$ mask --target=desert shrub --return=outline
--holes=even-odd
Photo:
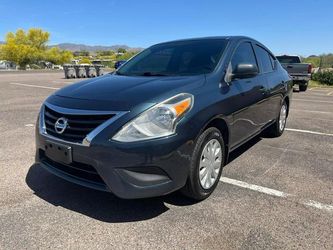
[[[312,79],[319,82],[324,84],[331,85],[333,86],[333,72],[331,71],[324,71],[326,72],[321,72],[315,73],[312,75]]]

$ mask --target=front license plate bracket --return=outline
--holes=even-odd
[[[45,146],[45,155],[49,158],[54,161],[59,162],[66,164],[68,164],[72,163],[72,149],[70,146],[53,142],[49,141],[46,141]]]

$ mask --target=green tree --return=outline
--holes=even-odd
[[[91,62],[89,58],[85,57],[80,60],[80,64],[91,64]]]
[[[43,57],[43,54],[46,48],[46,45],[49,39],[49,33],[45,32],[40,29],[31,29],[27,32],[21,29],[20,29],[15,32],[17,33],[10,32],[6,35],[5,44],[1,46],[1,52],[3,59],[14,62],[20,66],[20,68],[25,68],[27,64],[36,62]]]
[[[126,49],[124,48],[118,48],[117,51],[117,53],[126,53]]]
[[[73,57],[73,54],[69,51],[64,50],[62,51],[57,47],[53,47],[53,48],[46,50],[44,56],[44,60],[51,62],[54,64],[63,64],[69,62],[70,62]]]
[[[333,54],[327,54],[323,55],[323,67],[328,68],[333,68]]]
[[[47,47],[47,43],[49,40],[50,36],[49,32],[44,31],[40,29],[38,29],[32,28],[31,30],[30,28],[26,35],[27,37],[27,41],[30,46],[39,50],[45,50]]]
[[[320,57],[307,57],[309,58],[306,58],[302,61],[305,63],[311,63],[313,67],[319,67],[320,65]]]
[[[318,56],[312,56],[308,57],[303,60],[306,63],[310,63],[314,66],[312,67],[328,68],[332,68],[333,66],[333,54],[322,54]]]
[[[3,47],[4,46],[0,44],[0,59],[4,58]]]
[[[90,55],[89,51],[81,50],[83,51],[76,51],[73,53],[75,57],[76,56],[89,56]]]
[[[130,51],[132,52],[127,52],[121,55],[117,55],[116,60],[127,60],[134,56],[134,55],[138,53],[137,51]]]
[[[115,54],[116,53],[112,50],[106,50],[102,51],[98,51],[96,52],[97,56],[111,56]]]
[[[73,56],[71,52],[67,51],[60,51],[59,48],[54,48],[48,49],[47,44],[50,38],[50,34],[42,29],[32,28],[26,32],[22,29],[18,29],[15,33],[11,32],[7,33],[5,40],[5,44],[0,47],[0,51],[1,59],[3,59],[14,62],[19,65],[21,69],[25,69],[27,64],[37,64],[39,61],[44,60],[54,63],[58,64],[62,64],[69,61]]]

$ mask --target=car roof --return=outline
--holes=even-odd
[[[195,41],[214,40],[227,40],[231,42],[236,43],[242,40],[249,40],[256,44],[257,44],[265,49],[275,58],[274,54],[264,45],[258,41],[250,37],[246,36],[212,36],[208,37],[204,37],[194,38],[182,39],[165,42],[159,43],[152,46],[167,44],[170,43],[184,42],[189,41]]]
[[[301,57],[298,55],[288,55],[285,54],[281,55],[277,55],[277,57]]]
[[[251,40],[256,41],[255,39],[245,36],[211,36],[209,37],[203,37],[193,38],[181,39],[164,42],[156,44],[155,45],[170,43],[179,42],[193,41],[210,40],[222,40],[237,41],[243,39],[247,39]]]

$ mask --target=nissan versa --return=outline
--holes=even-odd
[[[41,107],[36,134],[36,161],[50,172],[69,181],[88,187],[111,192],[122,198],[140,198],[164,195],[179,189],[186,195],[197,200],[206,199],[213,191],[219,182],[223,166],[227,163],[229,153],[266,129],[273,136],[280,136],[284,131],[292,94],[292,81],[275,57],[264,45],[250,38],[244,37],[210,37],[175,41],[158,44],[146,49],[125,63],[116,71],[107,75],[73,84],[56,92],[47,99]]]

